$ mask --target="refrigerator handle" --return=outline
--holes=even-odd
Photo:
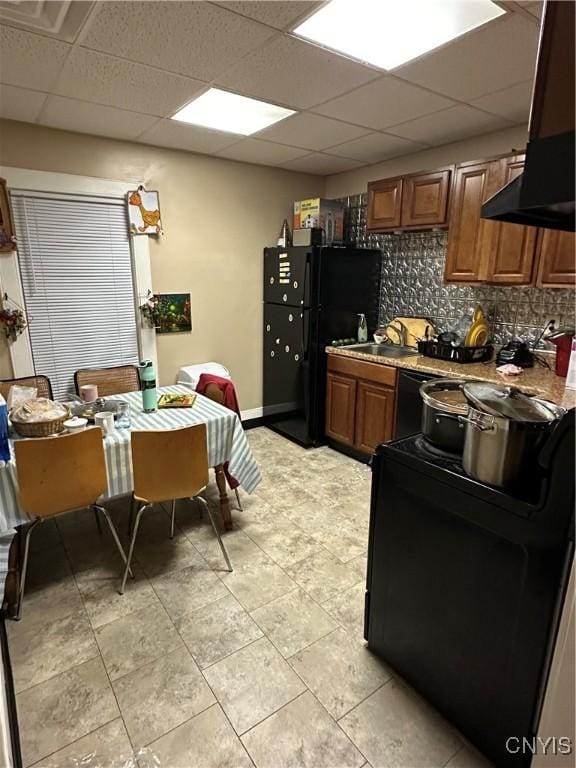
[[[301,327],[302,333],[302,347],[303,359],[306,360],[308,355],[308,333],[307,312],[303,308],[302,313],[303,314]],[[307,293],[310,276],[310,251],[306,255],[304,273],[303,296],[303,306],[308,306],[308,300]]]
[[[309,306],[310,302],[308,296],[308,286],[310,278],[310,261],[311,253],[307,251],[306,255],[304,269],[303,299],[302,306]]]

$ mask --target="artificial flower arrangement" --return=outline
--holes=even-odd
[[[27,326],[27,322],[24,313],[21,309],[4,307],[0,311],[0,321],[3,327],[4,333],[7,339],[14,342]]]
[[[158,324],[158,314],[159,296],[148,290],[147,296],[145,302],[138,307],[143,321],[148,327],[155,328]]]

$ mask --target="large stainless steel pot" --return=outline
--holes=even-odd
[[[466,384],[462,389],[470,404],[468,417],[461,416],[460,420],[466,427],[464,440],[463,469],[474,479],[493,486],[507,488],[521,482],[523,477],[529,478],[536,469],[538,453],[554,425],[565,413],[564,409],[552,403],[529,397],[511,387],[487,384]]]
[[[423,401],[421,429],[424,437],[428,442],[441,449],[453,453],[461,454],[464,446],[465,424],[460,422],[458,417],[468,413],[468,405],[461,389],[467,380],[445,378],[433,380],[423,383],[420,387],[420,394]]]

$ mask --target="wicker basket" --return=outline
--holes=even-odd
[[[11,418],[11,423],[17,433],[22,437],[34,438],[35,437],[48,437],[62,432],[64,428],[64,423],[70,416],[70,410],[66,408],[66,412],[62,417],[48,421],[30,422],[22,421],[18,421]]]

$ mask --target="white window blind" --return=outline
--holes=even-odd
[[[18,252],[35,372],[50,377],[55,397],[61,398],[74,390],[73,374],[78,368],[112,366],[138,362],[138,348],[131,252],[124,203],[122,199],[72,196],[29,192],[11,191],[18,248]]]

